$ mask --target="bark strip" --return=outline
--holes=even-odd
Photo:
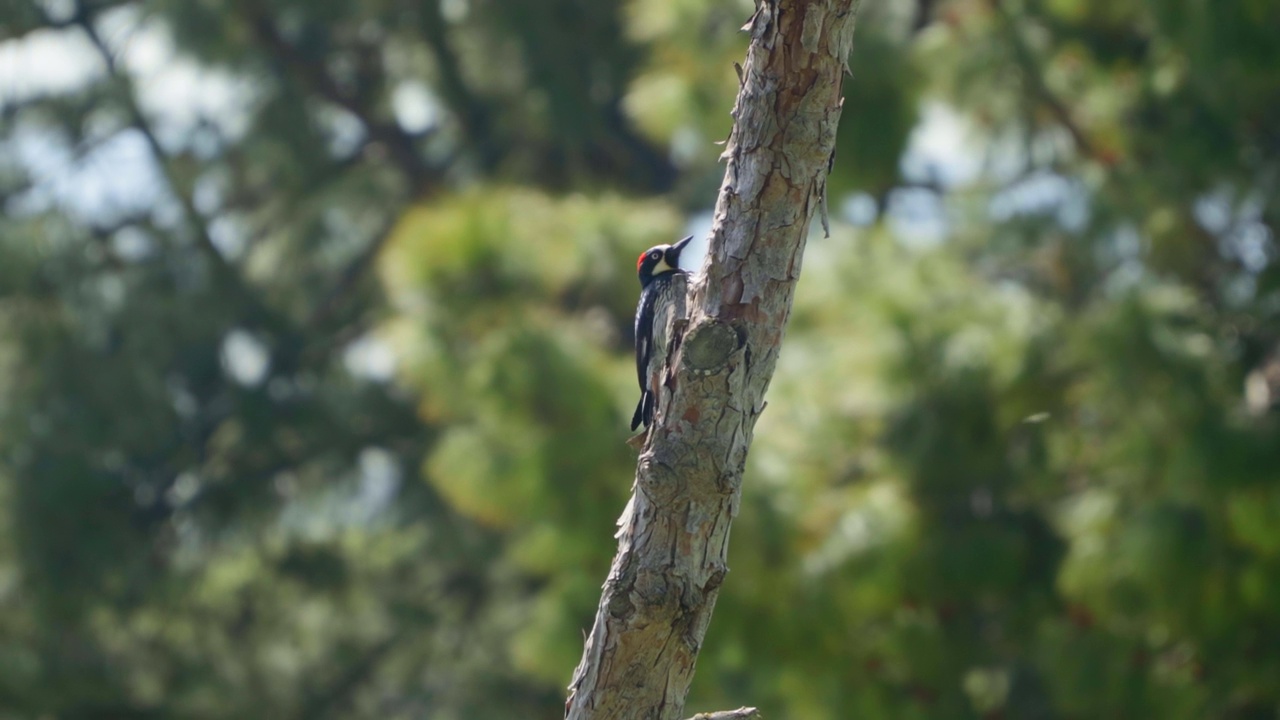
[[[674,330],[658,413],[638,462],[632,498],[619,521],[619,545],[583,655],[568,691],[567,720],[679,720],[718,592],[726,574],[729,531],[739,505],[742,475],[756,420],[762,410],[789,314],[810,221],[821,206],[842,103],[841,90],[859,0],[761,0],[745,28],[751,41],[734,110],[735,123],[724,154],[728,165],[717,203],[707,262],[690,287],[689,318]]]

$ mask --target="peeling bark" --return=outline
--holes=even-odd
[[[735,121],[724,155],[728,165],[717,202],[708,259],[690,290],[688,319],[675,322],[656,417],[638,462],[632,497],[619,521],[619,546],[565,707],[568,720],[679,720],[698,654],[725,574],[730,525],[738,510],[743,467],[785,331],[810,221],[825,202],[826,180],[842,103],[841,90],[859,0],[761,0],[745,29],[752,37],[733,114]]]
[[[736,710],[728,711],[721,711],[709,713],[699,713],[689,720],[748,720],[761,717],[758,711],[755,707],[743,707]]]

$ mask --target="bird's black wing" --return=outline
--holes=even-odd
[[[657,294],[652,286],[643,290],[638,305],[634,323],[635,351],[638,384],[642,391],[647,389],[648,365],[652,350],[651,344],[653,339],[654,305]]]
[[[655,303],[658,294],[652,285],[642,290],[634,322],[635,350],[637,376],[641,394],[631,424],[631,431],[636,430],[642,422],[648,423],[652,413],[652,403],[648,386],[648,373],[649,361],[653,350],[652,346]],[[651,408],[646,411],[646,404]]]

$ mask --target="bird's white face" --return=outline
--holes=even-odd
[[[692,235],[674,244],[667,244],[651,247],[639,256],[637,260],[637,270],[642,286],[647,286],[648,282],[657,277],[672,273],[681,271],[680,262],[681,253],[691,240]]]
[[[655,276],[676,270],[677,269],[666,262],[666,251],[671,247],[667,245],[654,247],[642,254],[641,254],[637,262],[637,271],[640,272],[646,266],[650,268],[649,274]]]
[[[660,250],[656,250],[650,255],[655,256],[657,263],[654,268],[653,273],[657,275],[677,270],[666,261],[666,251],[669,246],[663,246]]]

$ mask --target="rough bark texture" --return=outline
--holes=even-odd
[[[619,521],[619,545],[583,656],[572,681],[565,715],[569,720],[680,719],[697,656],[725,573],[730,524],[738,509],[743,468],[789,315],[809,223],[825,200],[825,185],[841,108],[841,88],[859,0],[761,0],[746,28],[752,39],[734,112],[735,123],[724,156],[729,162],[718,200],[707,262],[690,291],[688,320],[675,326],[657,415],[638,463],[633,496]]]

